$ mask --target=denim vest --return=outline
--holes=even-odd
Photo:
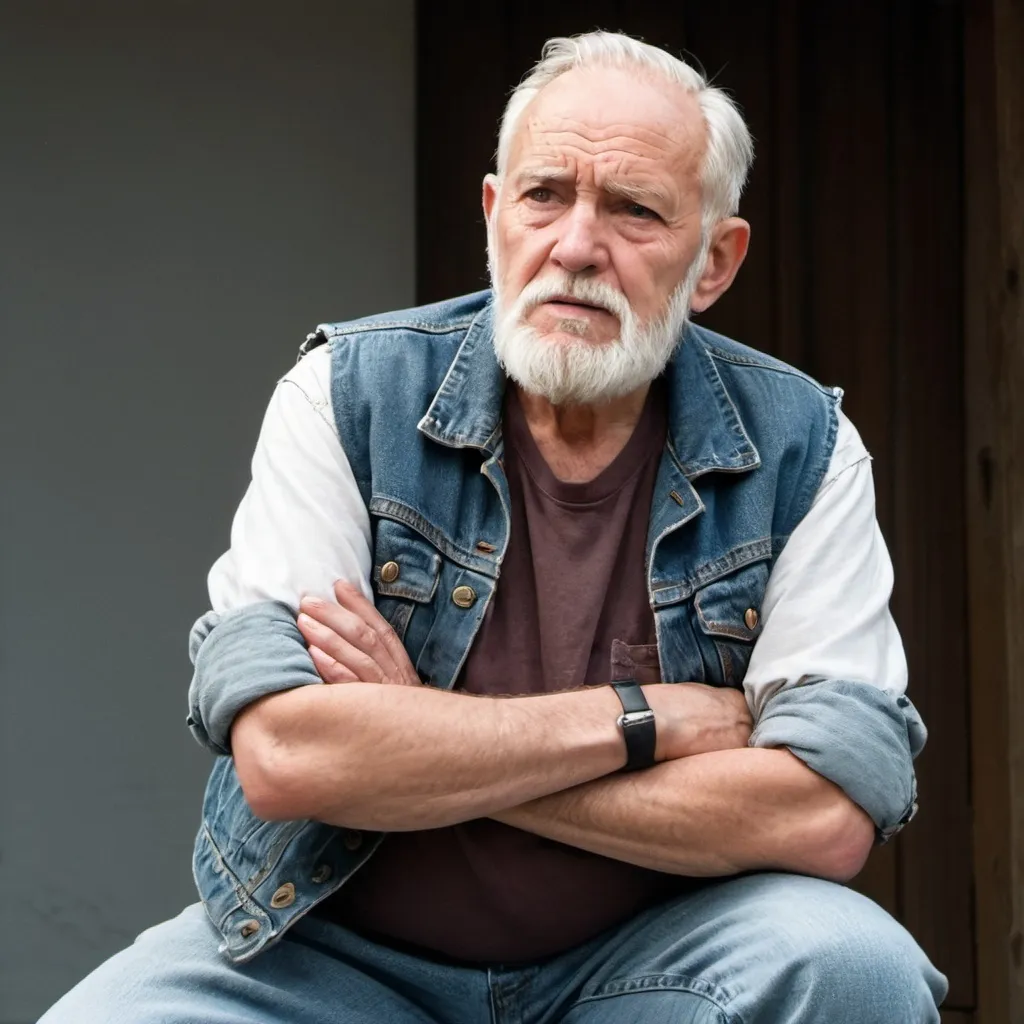
[[[372,524],[373,582],[377,606],[402,639],[423,681],[438,688],[453,687],[498,584],[509,531],[509,492],[502,466],[501,410],[505,379],[493,351],[490,294],[485,292],[422,308],[318,329],[304,345],[329,344],[332,358],[332,396],[339,434]],[[663,679],[740,686],[762,623],[746,611],[760,607],[772,565],[816,495],[835,445],[839,394],[776,360],[702,328],[690,325],[667,370],[668,432],[649,513],[646,566]],[[306,821],[265,822],[253,816],[242,794],[231,757],[220,756],[210,776],[194,858],[195,882],[232,961],[246,961],[283,933],[295,919],[338,889],[373,853],[383,836]],[[200,620],[192,638],[196,673],[190,693],[190,725],[201,742],[226,756],[231,718],[243,705],[270,692],[318,682],[289,608],[268,602]],[[914,796],[903,782],[892,810],[870,811],[883,826],[905,816]],[[884,707],[893,732],[892,759],[904,757],[907,728],[899,713]],[[382,579],[380,567],[392,561],[401,568],[396,578]]]

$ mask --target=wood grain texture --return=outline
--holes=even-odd
[[[878,520],[890,545],[892,537],[893,426],[891,360],[892,334],[890,290],[888,108],[885,68],[888,49],[888,28],[880,4],[869,2],[859,14],[849,5],[803,5],[797,79],[802,133],[796,170],[804,220],[798,266],[789,273],[802,275],[806,362],[803,367],[826,383],[845,389],[844,407],[873,455]],[[896,845],[875,850],[854,886],[893,913],[898,914]]]
[[[485,226],[481,206],[482,177],[491,169],[497,142],[497,126],[508,85],[500,47],[495,55],[486,41],[501,39],[504,28],[501,4],[464,3],[447,5],[420,5],[417,21],[417,301],[431,302],[487,287]]]
[[[774,147],[772,120],[774,103],[772,38],[773,32],[773,4],[750,4],[733,0],[712,5],[694,0],[684,6],[687,46],[715,83],[726,90],[739,102],[756,143],[757,153],[740,206],[740,213],[752,226],[751,243],[744,263],[726,298],[698,317],[696,322],[770,353],[776,350],[772,313],[772,270],[775,260],[775,242],[772,212],[773,202],[772,152]]]
[[[975,1016],[972,1011],[951,1009],[944,1009],[940,1011],[940,1020],[941,1024],[975,1024]]]
[[[809,319],[806,315],[809,278],[807,254],[809,247],[808,229],[812,210],[802,175],[811,141],[810,120],[805,110],[806,50],[803,46],[803,27],[799,14],[801,7],[799,0],[776,0],[772,30],[772,118],[768,133],[771,149],[766,155],[759,141],[757,161],[763,166],[768,163],[772,180],[771,220],[773,240],[771,267],[771,312],[773,324],[773,353],[792,365],[807,367],[811,364]]]
[[[949,980],[948,1000],[952,1006],[974,1006],[971,821],[969,806],[969,755],[965,725],[968,720],[969,695],[966,644],[966,574],[964,544],[963,461],[964,427],[961,262],[961,21],[956,8],[931,5],[889,5],[893,56],[889,78],[891,122],[892,367],[893,451],[893,549],[896,571],[894,613],[903,633],[911,676],[911,694],[929,729],[929,743],[917,765],[921,808],[918,818],[902,837],[899,852],[901,918]]]
[[[1022,960],[1024,913],[1024,697],[1024,491],[1024,304],[1021,292],[1021,263],[1024,251],[1024,75],[1019,56],[1024,48],[1024,10],[1009,0],[986,0],[968,6],[965,54],[967,217],[965,274],[967,443],[965,460],[968,530],[972,747],[978,972],[978,1024],[1024,1021],[1024,974]]]

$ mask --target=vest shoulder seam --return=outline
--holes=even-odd
[[[733,364],[787,375],[801,380],[810,385],[824,396],[831,398],[836,398],[836,389],[822,384],[808,374],[775,358],[758,353],[749,355],[725,351],[706,341],[701,341],[712,358]]]
[[[445,335],[467,330],[472,322],[472,318],[452,323],[438,324],[427,321],[410,319],[400,320],[383,320],[321,325],[318,329],[330,339],[365,333],[374,333],[387,330],[409,330],[434,335]]]

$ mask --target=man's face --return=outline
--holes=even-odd
[[[642,80],[614,68],[570,71],[543,89],[522,115],[501,186],[491,178],[484,185],[493,281],[498,301],[497,341],[501,358],[515,378],[509,346],[530,347],[541,362],[555,368],[574,362],[596,366],[625,358],[649,380],[661,370],[684,323],[692,290],[702,266],[700,168],[707,137],[697,99],[673,84]],[[602,381],[586,370],[589,387],[553,386],[552,401],[594,401],[638,386],[644,380]],[[646,346],[642,369],[623,348]]]

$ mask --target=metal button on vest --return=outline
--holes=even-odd
[[[746,625],[749,630],[753,630],[757,627],[759,620],[758,612],[752,608],[748,608],[745,613],[744,620]]]
[[[344,832],[343,843],[346,849],[350,851],[355,851],[359,849],[363,842],[363,837],[361,832],[353,830]]]
[[[243,938],[247,938],[259,931],[260,925],[258,921],[250,919],[241,924],[240,933]]]
[[[332,876],[332,867],[328,864],[320,864],[311,876],[311,881],[315,884],[321,884],[327,881]]]
[[[471,586],[462,585],[455,588],[452,593],[452,600],[459,608],[469,608],[475,603],[477,596],[475,591]]]
[[[394,561],[388,561],[381,567],[380,574],[381,581],[385,583],[392,583],[397,580],[400,574],[400,567],[398,563]]]
[[[270,904],[274,909],[282,909],[294,904],[296,897],[296,892],[294,884],[289,882],[282,885],[275,891],[271,899]]]

